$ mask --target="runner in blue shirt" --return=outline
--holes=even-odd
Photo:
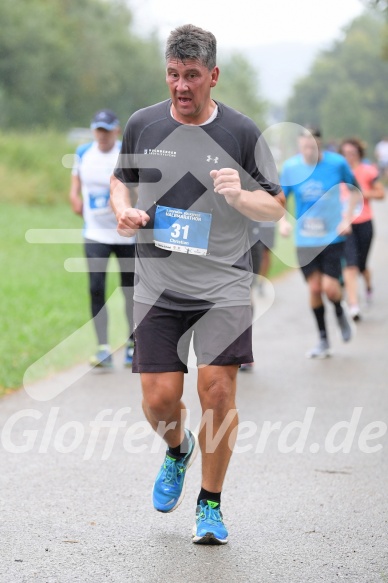
[[[357,203],[359,195],[356,180],[345,158],[334,152],[321,151],[320,130],[305,130],[299,138],[300,153],[285,162],[281,177],[281,184],[286,198],[293,192],[295,200],[296,217],[295,236],[299,264],[309,287],[310,295],[310,303],[317,323],[319,334],[319,343],[305,355],[310,358],[327,358],[331,352],[325,320],[325,311],[324,296],[333,303],[338,323],[343,340],[347,342],[352,339],[353,329],[342,296],[341,282],[343,249],[346,234],[350,232],[353,210]],[[344,219],[340,196],[340,183],[347,183],[352,191],[352,200],[346,217]],[[284,236],[288,236],[292,229],[291,225],[284,217],[280,222],[280,233]]]

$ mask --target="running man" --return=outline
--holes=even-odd
[[[339,328],[344,342],[350,341],[353,334],[352,322],[348,315],[343,298],[341,283],[345,235],[350,232],[354,208],[359,200],[359,193],[356,180],[346,160],[337,153],[322,151],[320,130],[305,130],[299,138],[300,153],[286,161],[282,169],[281,182],[286,198],[293,192],[295,198],[296,212],[296,244],[298,261],[309,288],[310,304],[318,329],[319,337],[318,344],[305,355],[309,358],[325,358],[331,355],[331,351],[325,319],[324,296],[333,304]],[[352,189],[351,198],[346,217],[342,217],[342,207],[340,197],[340,183],[348,183]],[[291,225],[284,217],[279,224],[280,235],[289,236],[292,229]]]
[[[119,233],[131,236],[137,232],[135,304],[135,346],[133,371],[141,374],[144,414],[154,429],[162,435],[168,448],[153,488],[153,503],[156,510],[166,513],[175,510],[183,498],[187,470],[197,454],[198,438],[185,425],[186,409],[182,399],[189,347],[192,334],[197,361],[198,392],[203,414],[199,440],[202,457],[202,481],[197,503],[193,542],[203,544],[225,544],[229,536],[221,512],[221,492],[236,436],[238,421],[235,401],[237,372],[240,364],[252,361],[250,284],[253,277],[248,237],[248,219],[278,221],[283,214],[281,189],[267,178],[272,172],[261,173],[254,154],[261,133],[250,119],[212,98],[211,91],[218,81],[219,71],[216,62],[216,40],[213,34],[191,25],[185,25],[171,32],[166,45],[166,79],[171,99],[136,112],[128,121],[123,139],[122,154],[111,181],[111,201],[117,217]],[[137,186],[139,196],[138,209],[131,208],[128,192]],[[210,443],[221,427],[219,444]]]
[[[84,247],[89,269],[89,287],[91,311],[98,343],[97,353],[90,358],[91,366],[109,368],[113,365],[111,348],[108,342],[108,316],[105,304],[106,274],[109,258],[113,253],[118,259],[121,271],[121,284],[125,298],[126,316],[129,338],[125,349],[124,366],[132,367],[133,347],[133,296],[134,274],[132,264],[135,253],[135,238],[125,238],[117,233],[117,221],[110,204],[110,179],[122,144],[118,139],[120,132],[120,125],[116,114],[110,110],[101,110],[96,113],[91,124],[95,141],[79,146],[76,151],[76,162],[73,168],[71,180],[70,201],[73,212],[84,217]]]

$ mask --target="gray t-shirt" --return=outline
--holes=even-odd
[[[150,220],[146,227],[139,230],[137,235],[135,301],[170,309],[189,310],[216,305],[220,307],[250,304],[251,258],[248,231],[249,220],[229,205],[223,196],[215,193],[210,173],[211,169],[233,168],[239,171],[243,189],[251,191],[262,189],[274,195],[280,191],[275,165],[268,148],[253,120],[218,102],[218,115],[211,123],[201,126],[184,125],[173,119],[170,113],[171,99],[138,111],[130,117],[125,129],[121,152],[114,173],[117,178],[128,186],[138,185],[138,207],[149,214]],[[170,251],[178,248],[187,252]]]

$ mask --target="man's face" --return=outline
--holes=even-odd
[[[103,152],[107,152],[111,150],[114,146],[119,134],[119,127],[109,131],[103,128],[98,128],[94,130],[94,137],[98,145],[99,149]]]
[[[317,164],[321,156],[321,152],[320,150],[321,146],[319,138],[315,138],[312,136],[308,135],[306,136],[300,136],[299,141],[299,150],[303,157],[306,164],[313,165]]]
[[[206,121],[212,112],[209,109],[211,101],[210,95],[211,89],[217,84],[219,73],[218,67],[214,67],[211,71],[205,66],[198,61],[194,60],[184,61],[168,60],[166,70],[166,79],[173,105],[173,113],[177,120],[182,123],[198,125]]]

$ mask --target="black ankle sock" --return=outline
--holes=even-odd
[[[342,309],[341,301],[335,302],[334,301],[332,302],[335,308],[335,312],[337,317],[340,317],[343,313],[343,307]]]
[[[325,323],[324,314],[325,310],[323,305],[316,308],[313,309],[313,310],[316,320],[317,323],[320,336],[321,339],[327,339],[327,333]]]
[[[189,440],[185,431],[183,442],[179,446],[175,447],[169,447],[168,450],[168,454],[177,459],[180,459],[184,457],[187,453],[189,449]]]
[[[221,492],[216,493],[212,492],[210,492],[202,488],[201,489],[197,501],[197,505],[199,505],[200,501],[203,500],[209,500],[216,503],[221,504]]]

